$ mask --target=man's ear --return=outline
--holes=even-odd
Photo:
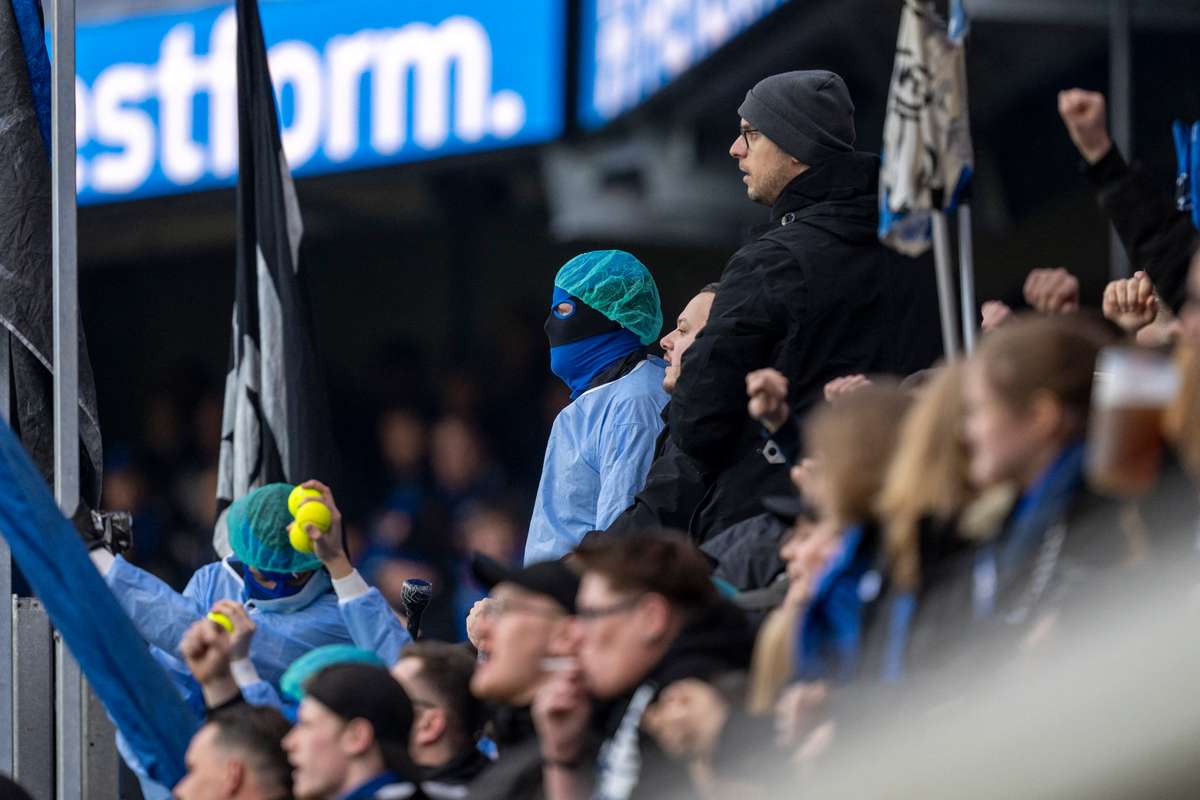
[[[639,602],[638,613],[641,618],[638,627],[645,642],[657,642],[669,636],[672,617],[672,612],[670,604],[665,597],[654,593],[649,593]]]
[[[447,727],[447,718],[446,711],[441,708],[427,708],[417,715],[414,726],[414,733],[417,744],[428,745],[435,743],[445,735]]]
[[[348,723],[344,728],[340,737],[343,748],[349,756],[356,757],[365,754],[375,743],[373,727],[365,719],[357,718]]]
[[[223,788],[226,795],[231,797],[236,795],[244,785],[246,780],[246,766],[243,760],[237,757],[230,757],[225,762]]]

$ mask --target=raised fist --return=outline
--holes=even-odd
[[[1062,268],[1040,268],[1030,271],[1023,288],[1024,299],[1031,307],[1040,313],[1059,314],[1077,311],[1079,307],[1079,281],[1072,273]]]
[[[1103,298],[1103,315],[1118,325],[1128,334],[1133,334],[1153,322],[1157,314],[1158,306],[1153,285],[1146,273],[1138,270],[1131,278],[1112,281],[1106,287]]]
[[[1106,155],[1112,146],[1106,123],[1106,100],[1102,93],[1076,89],[1059,92],[1058,99],[1059,112],[1073,142],[1088,164],[1094,164]]]

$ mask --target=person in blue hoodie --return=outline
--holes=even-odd
[[[634,255],[616,250],[586,252],[568,261],[557,273],[545,329],[549,340],[551,370],[570,388],[572,401],[556,418],[550,435],[526,543],[525,564],[566,556],[591,531],[605,529],[632,501],[644,481],[654,454],[655,441],[664,424],[660,414],[669,397],[662,387],[666,362],[648,355],[646,348],[658,338],[663,322],[659,292],[649,270]]]

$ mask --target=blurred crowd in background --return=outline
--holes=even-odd
[[[439,596],[454,597],[433,607],[425,624],[430,634],[442,639],[463,639],[465,614],[484,593],[465,569],[471,552],[482,552],[505,563],[520,560],[549,425],[568,400],[566,387],[548,371],[542,333],[515,313],[508,317],[489,365],[465,364],[451,370],[434,370],[415,346],[397,343],[379,355],[375,383],[350,389],[333,383],[334,424],[341,451],[348,548],[358,568],[396,605],[404,579],[423,578],[435,583]],[[179,363],[148,396],[141,438],[107,445],[103,495],[105,507],[133,512],[136,544],[129,559],[181,590],[197,567],[211,561],[222,403],[221,384],[192,363]],[[498,383],[486,380],[498,370],[510,378]]]

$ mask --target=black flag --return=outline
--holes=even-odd
[[[47,482],[53,485],[54,454],[53,433],[53,342],[51,172],[49,158],[49,69],[38,6],[28,0],[0,0],[0,87],[0,215],[0,377],[0,387],[8,386],[9,397],[0,399],[7,406],[11,425]],[[81,324],[79,328],[79,374],[80,498],[89,508],[97,508],[101,491],[102,450],[94,380]]]
[[[237,231],[236,280],[229,370],[225,390],[217,501],[219,512],[253,488],[272,482],[298,482],[312,477],[327,476],[333,459],[323,383],[316,356],[308,299],[299,276],[299,251],[303,222],[281,142],[276,105],[256,0],[237,0],[237,72],[239,163],[237,190]],[[213,542],[221,556],[229,552],[222,513]]]

